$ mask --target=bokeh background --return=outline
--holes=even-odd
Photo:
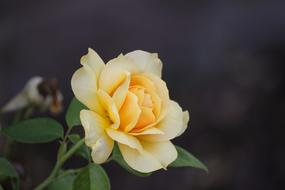
[[[0,105],[4,104],[12,96],[19,91],[31,76],[40,75],[48,78],[57,77],[67,105],[73,96],[70,85],[70,79],[73,73],[79,66],[79,58],[87,52],[87,47],[92,47],[107,61],[121,53],[125,53],[137,49],[158,52],[164,64],[163,79],[167,82],[171,97],[180,103],[184,109],[190,110],[191,120],[189,129],[175,143],[187,149],[202,160],[210,169],[209,175],[199,170],[189,168],[160,171],[147,178],[141,178],[130,175],[114,163],[104,166],[111,179],[112,189],[132,190],[159,189],[170,190],[174,189],[185,190],[256,190],[283,189],[285,171],[284,134],[284,114],[285,100],[284,96],[285,26],[285,1],[201,1],[179,0],[175,1],[159,0],[85,0],[81,1],[69,0],[32,0],[20,1],[14,0],[6,1],[0,0]],[[55,161],[56,143],[37,145],[17,145],[18,155],[15,160],[24,166],[25,189],[29,190],[47,176]],[[83,164],[79,157],[68,162],[67,167],[75,167]],[[56,118],[64,122],[64,113]]]

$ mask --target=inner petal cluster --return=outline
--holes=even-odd
[[[143,131],[156,121],[157,115],[157,111],[155,102],[153,98],[152,94],[156,94],[155,89],[153,82],[146,77],[141,75],[135,75],[131,77],[130,85],[124,102],[122,106],[119,111],[120,119],[120,125],[119,129],[125,132],[129,132],[131,133]]]

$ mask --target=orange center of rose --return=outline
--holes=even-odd
[[[145,76],[141,75],[135,75],[131,77],[129,89],[125,100],[119,112],[120,118],[120,130],[127,132],[135,133],[143,131],[156,121],[157,116],[158,118],[160,100],[156,94],[155,90],[156,91],[154,83]]]

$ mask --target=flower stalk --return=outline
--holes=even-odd
[[[53,169],[47,179],[45,180],[34,189],[35,190],[42,190],[44,189],[54,180],[62,166],[80,147],[84,144],[84,139],[82,139],[63,155],[64,156],[59,157]],[[63,145],[64,144],[60,145],[63,146]]]

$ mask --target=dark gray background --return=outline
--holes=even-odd
[[[100,0],[86,0],[82,1],[68,0],[44,0],[6,1],[1,0],[0,5],[0,106],[22,87],[31,76],[58,77],[67,105],[73,96],[70,86],[70,79],[73,73],[79,66],[79,58],[87,52],[88,46],[94,49],[107,61],[122,52],[126,53],[136,49],[158,52],[164,64],[163,79],[167,82],[171,97],[180,103],[184,109],[190,110],[191,120],[189,128],[183,136],[174,141],[199,157],[209,168],[209,174],[193,169],[170,169],[166,172],[160,171],[147,178],[140,178],[132,176],[115,164],[105,166],[110,177],[113,189],[129,190],[133,189],[140,190],[146,189],[183,190],[193,189],[202,190],[255,190],[282,189],[285,169],[284,161],[285,157],[283,144],[284,110],[285,105],[284,92],[285,30],[285,3],[281,1],[206,1],[126,0],[120,1]],[[25,166],[26,189],[40,182],[48,173],[54,161],[56,143],[46,145],[19,145],[17,161]],[[82,164],[77,158],[67,164],[72,167]],[[63,114],[58,119],[63,120]]]

